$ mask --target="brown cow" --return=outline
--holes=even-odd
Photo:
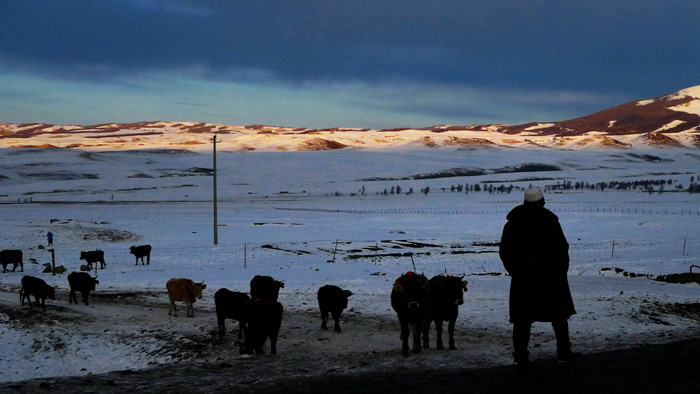
[[[189,279],[181,278],[172,278],[167,282],[166,286],[170,300],[170,304],[169,315],[177,316],[175,301],[181,301],[185,303],[187,307],[187,317],[193,317],[193,303],[202,298],[202,293],[206,286],[205,282],[197,283]]]
[[[397,313],[401,328],[402,352],[403,355],[409,355],[408,336],[413,335],[413,353],[421,353],[421,335],[424,325],[429,324],[430,314],[431,290],[430,284],[428,280],[424,275],[420,275],[413,272],[408,272],[396,280],[393,286],[391,294],[391,303],[392,307]],[[427,347],[428,344],[427,337],[423,336],[423,347]]]
[[[427,345],[431,321],[435,322],[436,335],[437,339],[436,350],[443,350],[442,333],[443,321],[448,321],[449,350],[455,350],[454,334],[456,321],[459,313],[458,307],[464,303],[463,295],[467,288],[467,281],[463,281],[464,275],[460,277],[455,276],[437,275],[430,279],[431,295],[431,318],[424,326],[424,337]]]

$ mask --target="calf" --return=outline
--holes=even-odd
[[[85,260],[88,267],[92,268],[92,263],[100,262],[100,269],[104,269],[106,265],[104,257],[104,252],[101,250],[97,250],[93,251],[81,251],[80,260]]]
[[[95,291],[96,287],[99,282],[97,276],[93,278],[87,272],[71,272],[67,278],[70,286],[69,303],[75,302],[77,305],[76,290],[81,293],[85,305],[89,305],[88,300],[91,291]]]
[[[130,248],[130,254],[134,255],[136,259],[136,265],[138,265],[139,258],[141,259],[142,265],[150,265],[150,260],[151,246],[147,244],[148,245],[132,246]],[[147,262],[148,263],[144,264],[144,257],[147,257]]]
[[[463,281],[463,277],[437,275],[430,279],[431,297],[431,319],[424,325],[423,332],[426,345],[428,342],[429,332],[431,321],[435,321],[435,325],[437,340],[436,349],[440,350],[444,350],[442,339],[442,329],[443,321],[448,321],[449,350],[455,350],[454,335],[455,325],[459,312],[458,307],[464,303],[463,295],[467,288],[467,281]]]
[[[391,305],[397,314],[401,328],[402,352],[403,355],[409,355],[409,350],[408,341],[409,335],[413,335],[413,353],[421,353],[421,340],[420,336],[423,329],[424,325],[429,324],[430,313],[431,291],[430,283],[424,275],[419,275],[413,272],[408,272],[397,279],[393,286],[391,294]],[[423,347],[427,347],[427,337],[423,336]]]
[[[334,329],[335,332],[342,332],[339,323],[339,319],[342,312],[348,306],[348,299],[352,294],[352,292],[348,290],[342,290],[340,287],[332,285],[324,285],[318,291],[317,296],[322,319],[321,329],[327,330],[327,323],[330,312],[335,322]]]
[[[14,272],[19,264],[22,273],[23,271],[23,254],[21,250],[2,250],[0,253],[0,263],[3,267],[3,273],[5,273],[8,264],[13,264],[12,272]]]
[[[284,288],[284,284],[282,281],[278,281],[269,276],[261,276],[257,275],[250,281],[250,295],[253,300],[259,299],[260,300],[272,300],[276,301],[278,298],[280,288]]]
[[[45,311],[45,302],[46,298],[53,300],[55,300],[55,289],[47,284],[44,280],[31,276],[24,276],[21,281],[22,287],[20,291],[20,299],[21,305],[24,305],[25,298],[29,303],[30,309],[32,306],[31,295],[34,295],[37,306],[41,305],[43,311]],[[41,303],[38,301],[41,300]]]
[[[249,310],[251,303],[251,299],[247,294],[238,292],[231,291],[225,288],[217,290],[214,296],[218,327],[220,337],[225,335],[225,319],[227,318],[239,321],[239,328],[238,339],[242,339],[247,330],[247,325],[249,318]]]
[[[283,311],[283,307],[279,302],[272,300],[254,300],[250,307],[250,319],[248,323],[248,329],[244,344],[240,348],[240,354],[263,354],[263,347],[268,337],[270,338],[270,354],[276,354],[276,345],[282,319]]]
[[[202,298],[202,293],[206,286],[205,282],[197,283],[189,279],[181,278],[172,278],[166,283],[170,304],[169,315],[177,316],[175,302],[180,301],[185,303],[187,308],[187,317],[193,317],[193,303]]]

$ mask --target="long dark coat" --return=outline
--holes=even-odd
[[[512,278],[510,290],[510,322],[550,322],[557,319],[566,319],[576,313],[568,284],[567,274],[569,263],[568,244],[556,215],[543,207],[543,203],[526,203],[513,209],[507,216],[508,221],[504,226],[499,253],[504,266]]]

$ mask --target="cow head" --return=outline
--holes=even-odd
[[[195,296],[197,299],[201,299],[203,296],[203,290],[206,289],[206,283],[205,285],[203,280],[202,282],[198,283],[194,283],[194,292]]]
[[[81,251],[80,256],[80,260],[85,260],[87,257],[87,252],[83,251]]]
[[[419,275],[413,272],[408,272],[400,277],[394,284],[394,292],[401,292],[408,309],[413,310],[421,308],[421,304],[425,299],[426,292],[429,293],[429,283],[427,279],[423,274]]]
[[[448,300],[455,305],[459,306],[464,304],[463,295],[467,288],[467,283],[469,282],[463,280],[464,276],[463,274],[461,277],[453,276],[448,276],[440,277],[439,284],[442,288]]]
[[[130,248],[130,252],[131,254],[135,254],[135,250],[136,248],[135,246],[131,246]]]
[[[46,296],[51,300],[55,300],[55,288],[47,285],[46,290]]]
[[[351,291],[338,289],[335,293],[336,299],[340,301],[340,305],[343,309],[348,307],[347,306],[348,302],[348,297],[352,296],[353,293]]]

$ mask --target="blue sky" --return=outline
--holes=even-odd
[[[700,0],[591,0],[585,1],[451,0],[326,0],[1,0],[0,7],[0,122],[35,122],[88,125],[98,123],[162,120],[207,122],[239,125],[256,124],[304,127],[420,127],[441,124],[521,123],[570,119],[633,100],[654,97],[700,84]]]

